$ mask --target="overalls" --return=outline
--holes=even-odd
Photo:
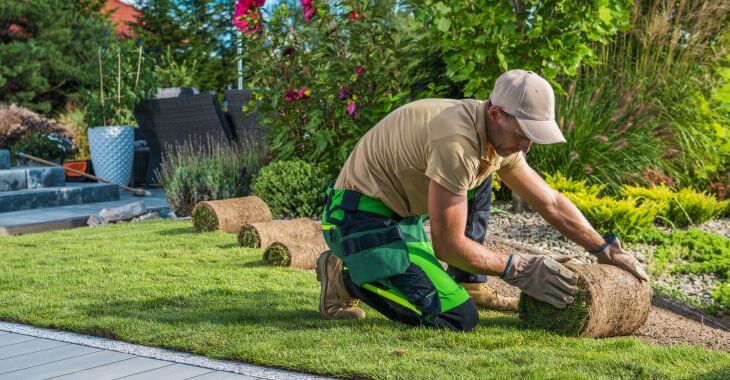
[[[326,189],[326,203],[322,218],[322,225],[325,241],[334,254],[343,261],[343,280],[350,295],[369,305],[390,319],[410,325],[469,331],[478,323],[478,312],[465,289],[456,282],[486,282],[486,276],[473,274],[451,267],[445,272],[438,260],[423,228],[423,216],[401,217],[387,207],[382,201],[351,190],[334,189],[331,182]],[[491,200],[492,175],[481,184],[468,192],[469,210],[465,235],[473,240],[483,244]]]

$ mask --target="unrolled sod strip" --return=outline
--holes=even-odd
[[[272,214],[265,202],[256,196],[250,196],[246,197],[236,198],[222,200],[208,201],[203,201],[196,204],[192,214],[192,219],[194,227],[197,231],[209,231],[220,230],[234,234],[238,232],[242,226],[249,223],[264,222],[270,222],[272,219]]]
[[[527,326],[547,329],[566,335],[588,337],[606,337],[630,335],[645,323],[651,308],[651,290],[648,282],[641,282],[630,273],[615,266],[600,264],[575,264],[571,262],[564,264],[578,275],[578,292],[573,303],[561,310],[524,294],[520,296],[519,311],[520,317]]]
[[[276,266],[286,266],[304,269],[314,269],[316,266],[316,262],[321,253],[328,249],[324,241],[323,237],[319,236],[315,238],[291,243],[274,242],[263,252],[263,260],[265,264]]]
[[[304,240],[308,240],[317,237],[322,237],[321,223],[311,219],[303,218],[288,220],[278,220],[270,222],[256,223],[250,223],[243,226],[239,231],[237,236],[239,244],[244,247],[256,248],[267,247],[276,241],[287,244]]]

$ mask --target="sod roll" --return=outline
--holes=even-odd
[[[194,227],[197,231],[209,231],[220,230],[234,234],[238,232],[242,226],[250,223],[263,222],[270,222],[272,219],[272,215],[267,205],[259,198],[254,195],[245,197],[211,201],[203,201],[196,204],[192,214],[192,219]]]
[[[274,242],[263,252],[263,260],[265,264],[276,266],[285,266],[306,269],[314,269],[316,266],[316,262],[321,253],[329,249],[321,236],[320,236],[316,238],[294,242],[285,243],[279,242]]]
[[[309,240],[317,237],[322,238],[321,222],[306,218],[300,218],[289,220],[280,220],[269,222],[247,224],[240,228],[237,236],[239,244],[244,247],[257,248],[267,247],[277,241],[285,244],[292,243],[304,240]]]
[[[564,265],[577,274],[579,291],[575,297],[575,301],[562,310],[524,294],[520,296],[519,309],[520,318],[529,327],[548,329],[564,335],[588,337],[606,337],[630,335],[643,325],[647,318],[651,308],[651,290],[647,282],[641,282],[630,273],[614,266],[601,264],[581,264],[568,263]]]

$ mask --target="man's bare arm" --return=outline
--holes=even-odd
[[[550,224],[563,234],[567,238],[590,251],[600,247],[604,244],[604,240],[600,234],[596,232],[584,216],[570,200],[550,187],[529,165],[525,164],[510,172],[500,173],[500,177],[505,184],[522,198]]]
[[[428,200],[429,215],[431,227],[432,242],[437,258],[461,269],[472,273],[498,275],[504,270],[509,256],[498,254],[487,249],[478,243],[466,237],[465,232],[468,207],[466,196],[458,196],[431,179],[429,187]]]

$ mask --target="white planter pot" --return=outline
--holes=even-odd
[[[134,129],[130,126],[101,126],[88,129],[88,135],[91,158],[94,169],[95,175],[100,178],[106,179],[119,184],[126,185],[129,183],[132,169]]]

